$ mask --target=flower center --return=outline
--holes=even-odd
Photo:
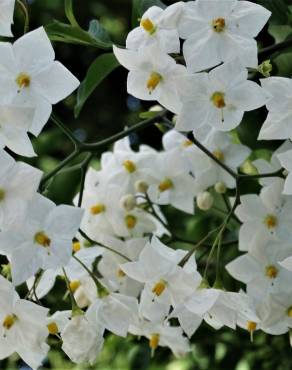
[[[72,249],[75,254],[77,252],[80,251],[81,247],[81,245],[79,241],[75,241],[74,243],[73,241]]]
[[[31,78],[28,74],[24,73],[21,73],[17,76],[16,81],[16,82],[20,89],[24,88],[28,88],[30,86],[31,82]]]
[[[271,214],[269,214],[265,217],[264,222],[264,223],[268,229],[273,229],[277,226],[278,222],[277,217]]]
[[[292,317],[292,306],[290,306],[287,310],[287,314],[291,319]]]
[[[128,229],[134,229],[137,223],[137,218],[133,215],[127,215],[125,218],[125,223]]]
[[[163,293],[166,288],[167,283],[165,282],[167,281],[161,280],[155,284],[152,289],[152,294],[153,292],[156,296],[160,296]]]
[[[212,27],[215,32],[220,33],[224,31],[226,27],[226,24],[225,19],[220,17],[221,18],[214,19],[212,22]]]
[[[51,243],[51,241],[49,237],[42,231],[35,234],[34,239],[35,243],[36,243],[44,247],[49,247]]]
[[[159,334],[152,334],[149,341],[149,345],[152,351],[156,350],[159,344],[160,336]]]
[[[134,173],[135,172],[137,168],[134,162],[130,160],[125,160],[123,163],[124,168],[130,173]]]
[[[187,148],[188,147],[192,146],[193,144],[194,143],[190,140],[185,140],[183,143],[183,147]]]
[[[271,265],[270,265],[266,267],[265,271],[265,275],[269,278],[271,279],[275,279],[276,278],[278,274],[278,270],[275,266]]]
[[[161,75],[160,74],[156,72],[152,72],[147,82],[147,88],[150,94],[154,91],[162,80],[163,79]]]
[[[251,332],[255,331],[257,327],[257,323],[256,323],[252,321],[248,321],[247,324],[247,329],[250,333]]]
[[[118,278],[122,278],[126,276],[126,275],[123,270],[119,269],[117,271],[117,276]]]
[[[54,322],[50,323],[47,326],[48,330],[51,335],[55,335],[58,334],[59,330],[57,324]]]
[[[160,192],[163,192],[171,189],[174,188],[174,185],[172,181],[170,180],[172,179],[167,178],[165,179],[159,184],[158,188]]]
[[[225,99],[225,94],[222,92],[217,92],[219,91],[215,92],[214,92],[211,97],[211,100],[215,107],[219,108],[217,109],[222,109],[226,106]]]
[[[215,152],[214,150],[212,154],[214,155],[215,159],[216,157],[219,161],[223,162],[224,160],[224,154],[223,152],[219,150],[215,150]]]
[[[17,317],[13,314],[11,315],[7,315],[4,320],[2,324],[3,327],[7,330],[11,329],[11,328],[15,323],[17,321]]]
[[[146,18],[141,20],[140,25],[145,31],[149,33],[149,35],[152,35],[156,32],[156,28],[152,21],[148,18]]]
[[[1,188],[0,189],[0,202],[4,200],[5,198],[5,190]]]
[[[72,280],[69,285],[70,287],[70,289],[73,293],[76,292],[77,289],[81,286],[81,282],[78,280]]]
[[[106,211],[106,207],[105,205],[101,203],[97,203],[97,204],[91,207],[90,209],[90,213],[93,215],[98,215]]]

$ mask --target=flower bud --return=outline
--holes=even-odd
[[[270,77],[270,73],[272,72],[273,68],[272,64],[271,64],[270,60],[267,60],[265,61],[261,64],[258,66],[258,72],[262,74],[265,77]]]
[[[135,190],[140,193],[146,193],[148,190],[149,186],[146,182],[142,180],[138,180],[135,184]]]
[[[161,112],[163,111],[163,107],[162,106],[157,104],[158,105],[155,105],[151,107],[150,107],[149,111],[152,112]]]
[[[212,206],[214,201],[212,194],[206,191],[201,193],[197,196],[197,204],[198,208],[205,211],[209,210]]]
[[[225,194],[227,190],[227,188],[225,184],[226,183],[221,182],[217,182],[214,187],[215,191],[219,194]]]
[[[130,194],[126,194],[128,195],[124,195],[120,200],[120,203],[121,207],[125,209],[126,211],[130,211],[134,209],[136,206],[136,200],[134,196]]]

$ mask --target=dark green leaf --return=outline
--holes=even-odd
[[[81,84],[78,90],[77,99],[77,103],[75,107],[75,117],[78,117],[86,101],[96,88],[113,70],[119,66],[118,62],[113,53],[106,53],[96,58],[96,59],[91,65],[87,72],[87,74],[84,80]]]
[[[85,31],[78,27],[63,23],[58,21],[54,21],[45,27],[47,33],[51,41],[55,41],[74,44],[79,44],[88,46],[92,46],[98,48],[107,50],[112,47],[112,42],[106,42],[101,39],[96,38],[89,34],[89,32]]]

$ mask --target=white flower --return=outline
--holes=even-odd
[[[11,31],[11,26],[13,23],[13,19],[15,4],[15,0],[1,0],[0,3],[0,35],[9,37],[13,35]]]
[[[286,177],[284,185],[283,194],[285,194],[292,195],[292,167],[291,163],[292,157],[292,149],[289,150],[284,152],[283,152],[277,155],[278,160],[279,160],[282,167],[286,169],[288,173],[287,177]]]
[[[283,187],[283,179],[279,179],[270,185],[262,189],[260,195],[250,194],[241,196],[241,204],[237,207],[236,212],[237,217],[243,222],[239,232],[239,249],[242,251],[247,251],[256,243],[263,238],[268,238],[275,241],[290,242],[292,235],[291,224],[292,214],[291,210],[292,204],[290,197],[282,195]]]
[[[71,319],[61,332],[61,337],[63,342],[62,349],[72,361],[78,364],[88,362],[93,365],[99,353],[102,349],[104,341],[103,337],[104,329],[97,320],[95,308],[93,304],[87,311],[86,314],[74,316]]]
[[[18,219],[21,218],[27,206],[27,202],[31,199],[36,192],[42,175],[42,172],[35,168],[25,163],[17,162],[4,151],[0,149],[0,227],[2,231],[5,230]]]
[[[269,112],[267,118],[262,127],[258,139],[263,140],[292,139],[292,129],[290,124],[292,117],[292,110],[291,106],[292,102],[292,95],[291,91],[292,87],[292,80],[288,78],[278,77],[272,77],[261,80],[262,87],[271,95],[266,105]]]
[[[267,22],[271,14],[268,10],[259,5],[247,1],[227,0],[199,0],[187,2],[184,6],[184,11],[180,20],[179,27],[179,32],[181,37],[186,40],[183,48],[183,52],[188,68],[195,72],[213,67],[223,62],[227,62],[231,60],[236,56],[240,58],[244,66],[256,68],[258,64],[257,55],[257,44],[255,38]]]
[[[179,77],[184,75],[187,73],[185,67],[176,63],[171,57],[164,53],[155,45],[154,45],[138,51],[138,52],[130,50],[121,49],[115,46],[113,48],[114,53],[120,64],[129,70],[127,85],[127,89],[128,93],[139,99],[150,101],[156,100],[167,109],[175,113],[179,111],[181,106],[179,97],[177,93],[176,86],[175,77]]]
[[[11,263],[13,284],[18,285],[24,282],[31,277],[41,268],[45,270],[65,266],[69,262],[72,252],[72,240],[76,233],[79,227],[83,213],[81,209],[65,205],[56,206],[54,203],[38,194],[30,201],[25,214],[20,220],[4,232],[0,233],[0,253],[7,255]]]
[[[243,117],[245,111],[250,111],[258,108],[265,104],[267,100],[267,95],[261,87],[255,83],[247,80],[248,73],[238,60],[235,60],[224,64],[214,69],[208,73],[204,72],[199,74],[180,76],[176,79],[177,88],[182,102],[182,107],[178,115],[176,125],[176,129],[180,131],[187,131],[196,130],[202,126],[207,125],[212,127],[220,131],[228,131],[233,129],[239,125]]]
[[[47,319],[48,309],[37,305],[27,300],[20,299],[12,284],[0,275],[0,295],[1,299],[0,312],[0,359],[3,359],[11,355],[15,352],[32,368],[35,370],[41,365],[42,361],[47,355],[49,347],[45,342],[49,333],[47,327]]]
[[[128,35],[126,42],[126,47],[132,50],[136,50],[144,48],[150,45],[155,44],[163,51],[167,53],[180,53],[180,44],[179,35],[177,29],[177,25],[182,9],[182,2],[180,2],[167,7],[165,10],[155,6],[150,7],[142,16],[140,22],[140,26],[131,31]]]
[[[52,111],[52,104],[56,104],[74,91],[79,86],[79,81],[59,62],[55,61],[55,54],[50,41],[43,27],[41,27],[31,32],[26,34],[16,41],[13,45],[9,43],[0,42],[0,67],[1,71],[0,78],[0,104],[15,104],[35,108],[35,114],[29,130],[33,135],[38,135],[48,120]]]

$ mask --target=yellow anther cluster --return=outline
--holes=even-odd
[[[4,320],[2,324],[3,327],[7,330],[11,329],[13,325],[14,325],[17,320],[17,317],[13,314],[11,315],[7,315]]]
[[[51,335],[55,335],[58,334],[59,330],[57,324],[54,322],[50,323],[47,326],[48,330]]]
[[[75,241],[74,243],[73,241],[72,248],[73,252],[75,253],[79,251],[80,251],[81,247],[81,245],[79,241]]]
[[[74,293],[81,285],[81,282],[78,280],[72,280],[69,285],[70,286],[70,290]]]
[[[211,100],[215,107],[217,107],[219,109],[223,109],[225,106],[226,108],[225,95],[223,92],[220,92],[216,91],[218,92],[214,92],[211,97]]]
[[[256,323],[252,321],[248,321],[247,324],[247,329],[250,333],[251,332],[255,331],[257,327],[257,323]]]
[[[4,200],[5,198],[5,190],[0,188],[0,202]]]
[[[49,237],[45,234],[46,233],[42,231],[35,234],[34,239],[35,243],[36,243],[44,247],[49,247],[51,243],[51,241]]]
[[[287,311],[287,315],[291,318],[292,318],[292,306],[290,306]]]
[[[223,152],[219,150],[214,150],[212,154],[219,160],[222,162],[224,161],[224,154]]]
[[[171,189],[174,188],[174,185],[172,181],[170,180],[172,179],[167,178],[165,179],[159,184],[158,188],[160,192],[163,192]]]
[[[152,21],[148,18],[145,18],[141,20],[140,25],[143,29],[151,35],[155,34],[156,28]]]
[[[215,32],[220,33],[224,31],[226,26],[226,23],[224,18],[217,18],[212,21],[212,27]]]
[[[156,283],[152,289],[152,291],[156,296],[160,296],[164,291],[166,289],[166,285],[167,285],[165,281],[164,280],[160,280],[160,281]]]
[[[160,339],[160,335],[158,334],[152,334],[149,340],[149,345],[152,350],[158,349],[157,348],[159,344]]]
[[[119,269],[118,268],[117,273],[118,278],[122,278],[126,276],[126,275],[123,270]]]
[[[277,217],[271,214],[269,214],[265,217],[264,222],[264,223],[268,229],[273,229],[277,226],[278,222]]]
[[[136,170],[137,169],[135,163],[133,161],[129,160],[125,160],[123,163],[124,168],[130,173],[134,173]]]
[[[160,74],[156,72],[152,72],[147,82],[147,88],[150,94],[155,90],[162,80],[163,79],[161,75]]]
[[[265,271],[265,275],[269,278],[271,279],[275,279],[276,278],[278,274],[278,270],[275,266],[271,265],[270,265],[266,267]]]
[[[183,147],[187,148],[188,147],[193,145],[193,142],[190,140],[185,140],[183,143]]]
[[[20,89],[24,88],[28,88],[30,86],[31,82],[31,78],[28,74],[24,73],[21,73],[17,76],[16,81],[16,82]]]
[[[125,217],[125,223],[127,228],[131,230],[132,229],[134,229],[137,223],[137,218],[133,215],[130,214]]]
[[[97,204],[91,207],[90,209],[90,213],[93,215],[98,215],[106,211],[106,207],[105,205],[101,203],[97,203]]]

